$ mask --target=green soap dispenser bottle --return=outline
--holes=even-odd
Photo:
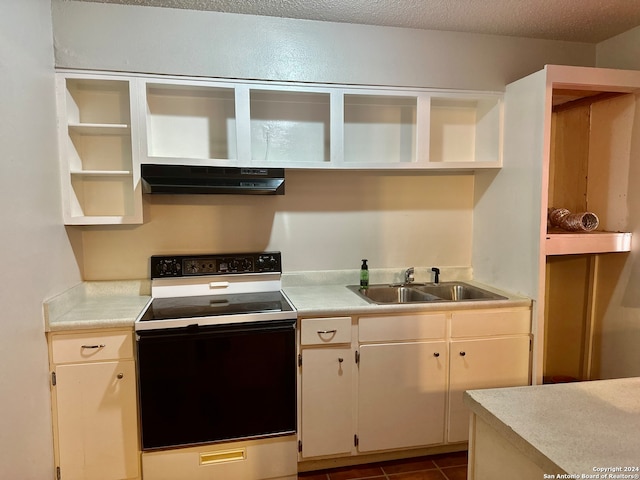
[[[368,288],[369,284],[369,272],[368,270],[367,259],[363,259],[361,268],[360,273],[360,289],[364,289]]]

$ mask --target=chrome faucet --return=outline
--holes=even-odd
[[[404,282],[405,284],[409,284],[413,282],[414,280],[414,267],[410,267],[404,271]]]

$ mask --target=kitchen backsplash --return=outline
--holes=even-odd
[[[371,171],[308,171],[288,170],[285,196],[144,196],[144,225],[133,226],[68,227],[70,238],[86,281],[148,278],[148,258],[155,254],[236,252],[274,250],[282,251],[284,272],[357,269],[362,258],[369,258],[371,268],[393,268],[405,266],[471,266],[473,210],[473,176],[469,174],[394,173]]]

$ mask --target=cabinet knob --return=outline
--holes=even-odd
[[[124,374],[122,373],[118,373],[117,376],[118,379],[120,379],[124,378]]]
[[[339,357],[338,360],[339,363],[343,363],[344,359],[341,357]]]
[[[433,356],[437,358],[438,357],[440,356],[439,352],[435,352],[434,351]]]
[[[459,351],[459,355],[463,357],[466,356],[466,352],[465,351],[461,351],[460,353]]]

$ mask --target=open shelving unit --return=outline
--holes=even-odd
[[[593,85],[585,78],[583,85],[577,84],[567,85],[560,82],[553,85],[548,190],[548,205],[566,208],[573,212],[594,212],[601,221],[597,230],[590,232],[568,232],[548,227],[544,243],[545,264],[545,337],[544,381],[587,380],[594,378],[595,344],[599,329],[606,314],[609,297],[620,276],[625,254],[631,251],[632,235],[627,200],[630,184],[628,180],[633,156],[631,150],[637,96],[634,92],[640,85],[607,84]]]
[[[433,96],[431,100],[430,118],[429,157],[430,162],[440,163],[452,165],[457,164],[463,165],[469,162],[499,166],[501,154],[501,99],[494,97],[459,97]]]
[[[59,74],[57,80],[58,84],[59,140],[63,202],[63,213],[65,224],[105,224],[142,223],[141,195],[139,188],[139,165],[137,161],[137,151],[132,140],[131,87],[128,79],[108,79],[85,76]]]
[[[351,94],[345,93],[343,98],[344,108],[344,127],[343,132],[344,155],[343,160],[345,165],[354,165],[371,163],[380,164],[409,164],[414,163],[418,160],[417,146],[418,124],[417,114],[418,96],[393,95]]]
[[[203,86],[196,82],[181,83],[177,82],[155,82],[146,82],[145,99],[146,120],[144,134],[146,141],[148,163],[173,162],[177,159],[189,159],[196,163],[206,164],[212,161],[231,163],[237,159],[236,144],[236,117],[235,94],[233,86],[222,85],[216,86]]]
[[[180,163],[190,165],[266,166],[301,169],[434,169],[438,170],[496,168],[501,167],[502,94],[490,92],[447,92],[440,90],[312,84],[162,77],[141,78],[143,100],[138,108],[144,128],[142,134],[142,163]]]
[[[57,93],[64,224],[75,225],[142,223],[142,194],[139,164],[174,164],[200,166],[265,167],[300,169],[402,170],[467,171],[500,169],[502,165],[502,124],[503,94],[498,92],[478,92],[420,88],[345,85],[222,79],[194,77],[60,70],[57,74]]]

